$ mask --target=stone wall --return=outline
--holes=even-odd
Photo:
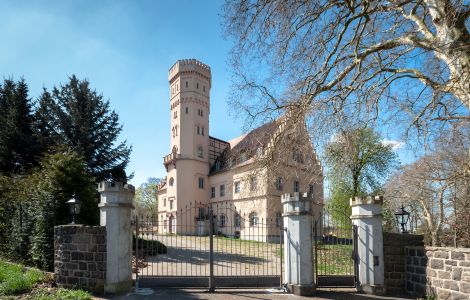
[[[470,299],[470,248],[455,248],[433,247],[407,247],[406,266],[406,278],[407,282],[406,287],[408,292],[412,295],[417,297],[432,296],[442,299]]]
[[[78,287],[96,293],[103,293],[106,276],[106,227],[96,226],[70,225],[64,225],[54,227],[54,250],[55,254],[54,261],[54,266],[55,280],[58,286],[69,287]]]
[[[391,295],[399,295],[405,293],[406,281],[405,263],[406,255],[406,246],[424,246],[422,235],[391,233],[383,232],[384,270],[384,281],[387,293]]]

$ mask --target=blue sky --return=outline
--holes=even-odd
[[[196,58],[211,66],[212,75],[210,135],[227,140],[242,134],[243,121],[231,114],[227,101],[231,80],[227,62],[231,41],[224,40],[220,17],[222,1],[90,1],[4,1],[0,2],[0,76],[18,79],[23,75],[30,87],[30,95],[35,99],[44,87],[49,88],[67,81],[67,75],[76,74],[80,79],[87,78],[95,89],[111,102],[111,107],[117,111],[123,124],[122,138],[134,147],[127,172],[134,172],[133,184],[139,185],[149,177],[165,177],[162,157],[169,153],[169,89],[166,72],[176,60],[184,58]],[[398,152],[402,162],[410,159],[403,149]]]
[[[183,58],[196,58],[211,66],[213,79],[211,94],[210,134],[223,139],[229,139],[241,134],[242,121],[227,116],[229,109],[226,101],[230,84],[230,76],[227,61],[230,42],[223,39],[220,14],[222,1],[89,1],[0,1],[0,76],[18,79],[23,75],[30,87],[30,95],[36,99],[44,86],[48,88],[67,81],[67,76],[75,74],[80,78],[87,78],[95,89],[110,100],[112,108],[117,111],[124,126],[122,136],[134,147],[128,171],[136,173],[132,183],[138,185],[151,176],[160,177],[165,176],[162,157],[169,152],[169,99],[167,71],[176,60]]]

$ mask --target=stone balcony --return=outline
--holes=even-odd
[[[175,164],[176,160],[181,158],[181,154],[173,152],[163,157],[164,162],[163,163],[166,168],[168,172],[168,166],[171,164]]]

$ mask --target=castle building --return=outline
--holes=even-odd
[[[235,235],[245,236],[246,231],[262,222],[270,222],[280,225],[282,218],[281,194],[308,191],[317,203],[323,203],[323,179],[321,166],[317,159],[311,142],[306,132],[299,133],[306,137],[305,142],[308,146],[299,153],[280,156],[285,162],[284,167],[275,170],[266,165],[257,164],[257,158],[261,157],[272,143],[274,136],[283,129],[283,117],[265,124],[242,136],[226,141],[210,136],[209,118],[210,108],[211,70],[209,66],[195,59],[178,60],[169,70],[171,131],[170,132],[170,153],[162,159],[168,175],[157,188],[158,200],[158,212],[159,232],[166,233],[199,234],[196,223],[206,216],[205,207],[210,206],[214,208],[214,217],[217,221],[217,231],[230,236]],[[190,217],[182,216],[189,206],[199,209],[200,213]],[[306,159],[315,168],[303,168]],[[267,229],[263,234],[268,239],[271,234]]]

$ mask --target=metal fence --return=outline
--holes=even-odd
[[[329,207],[325,207],[320,215],[314,218],[312,234],[313,232],[314,270],[313,269],[317,287],[355,287],[357,276],[357,262],[356,264],[357,251],[356,247],[357,243],[357,229],[352,223],[349,215]]]
[[[165,216],[156,217],[138,216],[134,221],[135,225],[134,242],[134,272],[138,286],[208,287],[211,291],[216,287],[268,287],[280,286],[282,282],[282,263],[283,249],[282,240],[283,232],[279,220],[273,219],[261,219],[255,214],[242,214],[233,204],[226,202],[205,205],[198,203],[192,203],[182,209],[169,213]]]

